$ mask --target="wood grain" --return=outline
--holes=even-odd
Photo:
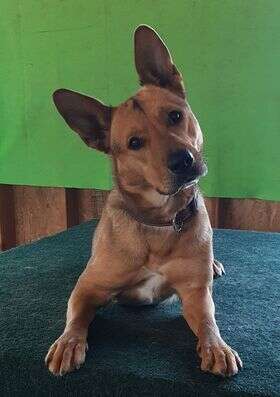
[[[206,206],[209,216],[212,227],[215,228],[219,227],[219,217],[220,199],[218,198],[205,198],[205,202]]]
[[[219,227],[222,228],[237,229],[250,230],[263,231],[280,232],[280,202],[276,202],[253,199],[220,199],[219,214]]]
[[[108,192],[100,190],[30,187],[22,186],[0,185],[0,249],[7,249],[19,244],[27,243],[63,230],[91,219],[100,217]],[[276,202],[251,199],[235,199],[205,198],[205,200],[212,226],[219,228],[225,228],[280,232],[280,202]]]
[[[67,217],[66,206],[65,189],[55,188],[30,187],[18,186],[14,186],[14,204],[16,231],[16,238],[17,244],[33,241],[45,236],[50,235],[63,230],[67,229]]]
[[[67,228],[74,226],[80,223],[79,218],[79,191],[78,189],[70,188],[66,188],[65,190],[66,208],[67,224]]]
[[[108,195],[110,191],[95,190],[89,189],[79,190],[79,199],[78,203],[79,211],[79,224],[93,218],[100,218],[102,211]]]
[[[89,189],[83,189],[67,188],[66,191],[67,220],[68,227],[76,225],[94,218],[100,218],[106,199],[110,191],[97,190]]]
[[[0,185],[0,250],[5,250],[11,248],[17,244],[16,236],[15,216],[14,205],[14,196],[13,187],[9,185]]]

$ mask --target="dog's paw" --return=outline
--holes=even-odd
[[[213,264],[213,277],[216,278],[220,277],[226,274],[225,271],[224,267],[222,263],[214,259]]]
[[[85,337],[79,334],[69,331],[62,334],[53,344],[50,348],[46,356],[45,361],[46,365],[53,374],[62,376],[67,373],[79,368],[85,361],[85,355],[88,348],[87,342]]]
[[[236,375],[243,365],[238,353],[225,343],[226,342],[221,341],[215,344],[202,346],[203,345],[198,345],[198,351],[201,358],[201,368],[203,371],[210,372],[214,374],[219,376],[228,377]]]

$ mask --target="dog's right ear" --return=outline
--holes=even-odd
[[[95,99],[73,91],[65,89],[60,89],[54,92],[53,97],[54,102],[59,112],[71,129],[78,133],[83,141],[92,148],[108,153],[110,152],[110,129],[112,108],[106,106],[99,101]]]

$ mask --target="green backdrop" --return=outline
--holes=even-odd
[[[209,174],[202,182],[203,192],[209,196],[230,197],[252,197],[280,200],[279,154],[280,140],[280,92],[279,88],[280,54],[279,38],[280,0],[120,0],[0,0],[0,114],[1,118],[0,151],[0,183],[55,186],[109,188],[111,184],[110,165],[103,155],[89,149],[66,126],[55,110],[50,97],[54,89],[64,87],[94,95],[106,102],[114,105],[125,99],[137,89],[137,78],[133,63],[132,32],[138,24],[144,23],[153,25],[166,41],[179,68],[183,72],[191,104],[199,119],[205,135],[205,149],[209,167]]]

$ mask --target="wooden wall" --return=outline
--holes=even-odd
[[[0,249],[4,250],[20,244],[29,242],[66,229],[95,217],[100,217],[101,212],[108,193],[109,192],[85,189],[48,188],[4,185],[0,185]],[[206,198],[206,203],[213,227],[270,231],[280,231],[280,202],[275,202],[251,199],[230,199]]]

